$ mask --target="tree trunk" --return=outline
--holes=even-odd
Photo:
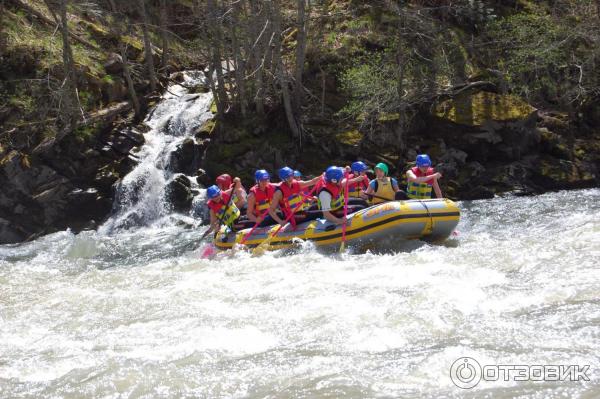
[[[138,0],[142,16],[143,21],[142,26],[144,46],[145,62],[149,80],[150,84],[151,91],[154,92],[157,90],[157,80],[155,70],[152,48],[152,44],[150,38],[148,26],[149,21],[146,10],[145,0]]]
[[[264,80],[265,60],[269,50],[269,43],[272,33],[270,29],[272,25],[265,16],[265,9],[261,11],[255,0],[248,0],[249,6],[250,22],[250,28],[253,48],[248,56],[252,62],[252,71],[256,79],[251,79],[249,82],[254,85],[254,102],[257,114],[260,116],[264,116],[264,102],[266,90]]]
[[[215,97],[217,108],[217,115],[220,116],[224,114],[228,101],[227,94],[225,88],[225,81],[223,73],[223,69],[221,51],[221,47],[223,44],[221,32],[221,23],[218,16],[217,5],[215,0],[207,0],[209,19],[210,45],[210,56],[211,69],[215,73],[217,78],[215,90],[213,93]]]
[[[245,63],[241,45],[238,38],[238,34],[235,27],[240,24],[240,2],[238,1],[233,7],[233,17],[230,23],[230,29],[232,41],[232,51],[234,66],[236,96],[242,117],[246,118],[246,109],[247,105],[246,94],[246,88],[244,76],[245,76]]]
[[[68,25],[67,6],[67,0],[61,0],[58,4],[59,8],[60,28],[63,45],[63,63],[65,70],[64,93],[62,100],[64,105],[65,129],[62,135],[76,127],[78,110],[77,90],[74,59],[70,43],[70,37]]]
[[[161,40],[162,53],[161,62],[161,68],[164,69],[167,67],[168,61],[169,44],[168,39],[168,20],[167,7],[166,0],[160,0],[160,18]]]
[[[273,25],[275,37],[275,47],[273,57],[273,62],[277,71],[276,75],[280,83],[284,106],[287,120],[292,133],[292,137],[298,139],[300,147],[302,146],[302,140],[300,127],[296,119],[292,106],[288,83],[287,74],[283,61],[281,52],[282,42],[281,17],[280,10],[276,0],[271,1]]]
[[[6,40],[4,32],[4,22],[3,20],[5,11],[4,4],[4,0],[1,0],[0,3],[0,56],[3,55],[6,49]]]
[[[300,111],[300,107],[302,104],[304,95],[302,79],[304,68],[306,49],[307,23],[306,12],[306,0],[297,0],[297,34],[296,57],[294,94],[296,106],[296,111]]]
[[[122,41],[120,39],[118,42],[119,53],[120,52],[123,64],[123,72],[128,88],[128,92],[132,102],[136,118],[139,119],[141,116],[141,108],[130,72],[126,49]],[[114,17],[116,22],[113,29],[116,37],[122,37],[121,25],[121,21],[118,16],[119,14],[114,0],[109,0]]]

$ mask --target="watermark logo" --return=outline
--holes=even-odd
[[[463,389],[471,389],[482,381],[591,381],[588,374],[590,365],[578,366],[580,365],[484,365],[483,367],[474,359],[470,357],[462,357],[454,361],[450,369],[450,375],[451,379],[456,386]]]
[[[463,357],[456,360],[452,365],[450,371],[450,375],[453,382],[457,387],[464,389],[469,389],[474,387],[481,381],[482,375],[482,369],[479,363],[474,359],[470,357]]]

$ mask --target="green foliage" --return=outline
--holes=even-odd
[[[549,97],[555,97],[559,95],[559,81],[564,78],[565,68],[571,56],[569,49],[571,43],[569,28],[564,25],[556,23],[550,16],[524,13],[507,17],[489,24],[487,32],[493,41],[493,55],[499,58],[498,63],[505,71],[512,88],[516,93],[531,99],[543,94]]]
[[[391,112],[399,102],[399,98],[397,90],[396,71],[395,65],[388,63],[384,55],[380,54],[367,57],[358,61],[355,65],[347,69],[341,76],[341,83],[342,87],[349,95],[349,100],[347,105],[342,109],[341,114],[364,120],[370,115],[376,116],[378,114],[384,112]]]

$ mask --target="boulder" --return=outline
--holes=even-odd
[[[21,242],[25,240],[28,236],[28,234],[17,228],[14,224],[9,221],[5,219],[0,218],[0,244],[9,244]]]
[[[201,161],[203,158],[207,147],[210,140],[203,140],[198,143],[193,138],[186,138],[170,155],[169,160],[167,165],[167,169],[175,173],[184,173],[190,175],[197,171]]]
[[[196,179],[198,184],[202,187],[207,187],[213,184],[212,180],[205,170],[203,169],[198,169],[196,173]]]
[[[191,183],[187,177],[181,174],[175,177],[172,181],[168,183],[165,190],[166,198],[174,211],[181,212],[188,212],[192,204],[193,196],[191,189]]]

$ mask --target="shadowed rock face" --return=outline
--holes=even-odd
[[[76,231],[94,227],[108,216],[112,208],[113,184],[135,164],[128,152],[139,142],[140,135],[135,137],[138,141],[133,140],[132,136],[109,132],[102,140],[84,144],[72,137],[67,137],[61,142],[36,155],[30,155],[14,150],[3,156],[0,162],[0,244],[19,242],[62,229],[70,228]]]

